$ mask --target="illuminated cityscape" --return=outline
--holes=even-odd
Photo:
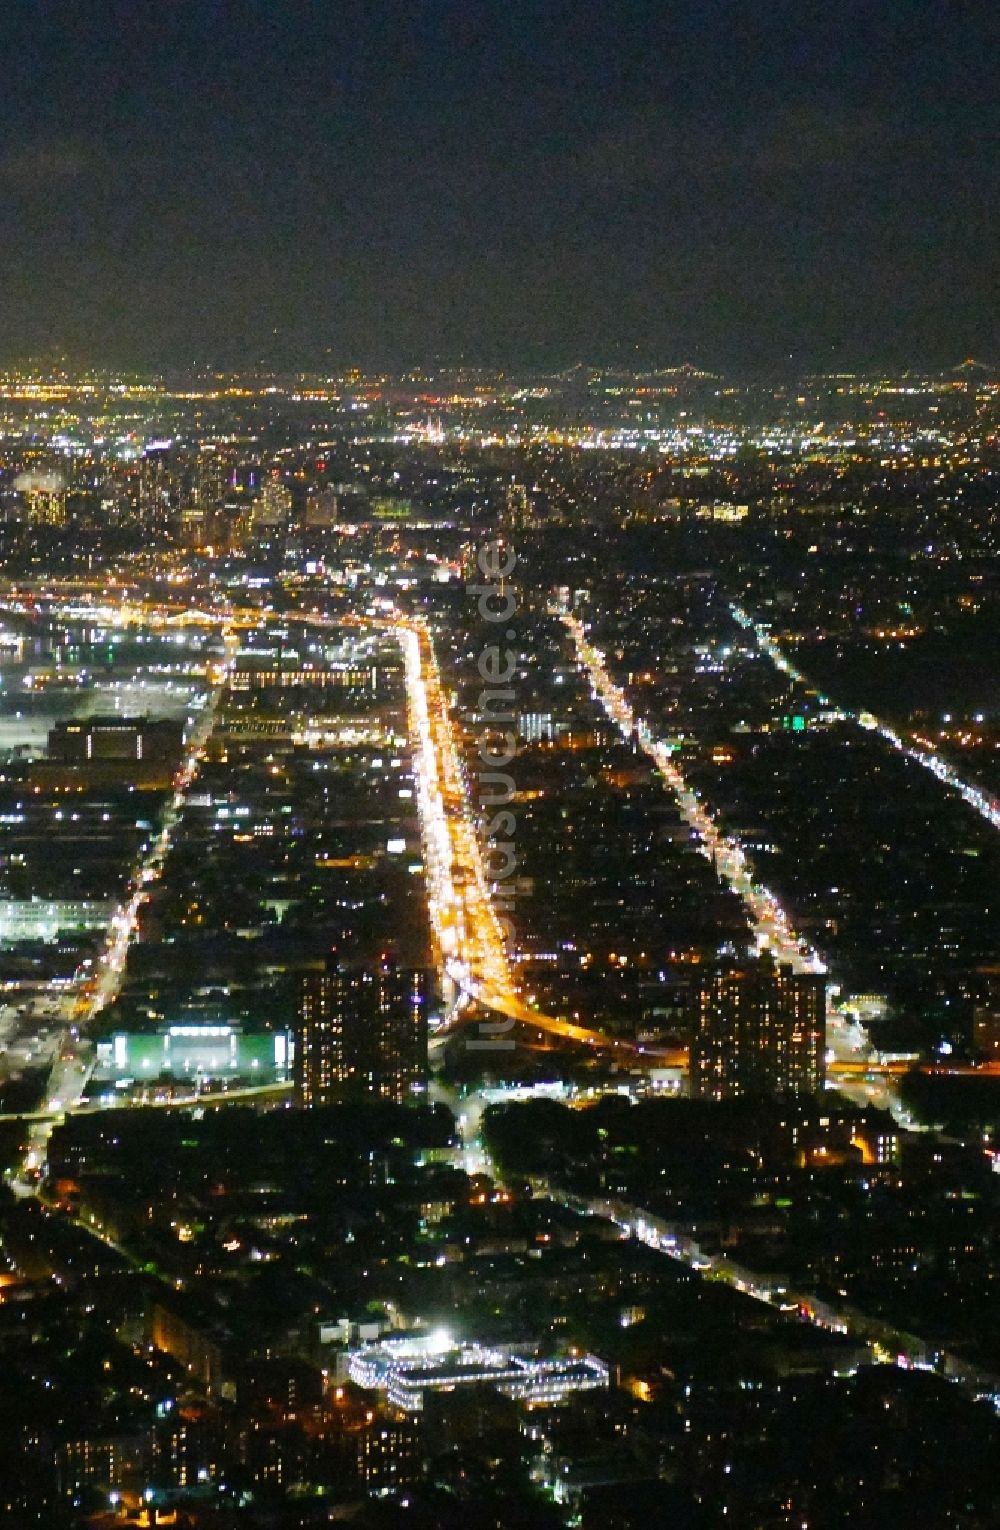
[[[1000,1281],[1000,359],[994,315],[996,20],[979,7],[765,7],[752,21],[727,0],[536,7],[265,7],[69,8],[11,8],[0,152],[5,291],[0,327],[0,1526],[16,1530],[298,1530],[344,1523],[360,1530],[995,1530],[1000,1523],[1000,1345],[992,1298]]]
[[[989,1318],[998,1198],[997,730],[989,644],[998,597],[990,500],[973,489],[994,474],[1000,389],[984,371],[797,383],[853,419],[854,451],[790,425],[786,395],[747,387],[736,423],[722,378],[663,373],[655,407],[692,437],[627,438],[617,427],[650,378],[593,371],[581,406],[578,379],[476,377],[473,438],[463,373],[416,385],[404,376],[219,381],[216,423],[206,430],[195,385],[11,377],[0,489],[5,564],[0,591],[0,1108],[6,1163],[0,1320],[25,1423],[3,1467],[11,1524],[215,1523],[221,1514],[297,1525],[368,1513],[523,1513],[530,1524],[617,1526],[620,1505],[681,1505],[690,1523],[759,1523],[778,1492],[806,1524],[890,1493],[877,1462],[956,1431],[985,1453],[999,1431],[1000,1369]],[[784,1430],[787,1409],[823,1408],[846,1438],[860,1409],[872,1454],[809,1469],[754,1454],[755,1429]],[[26,464],[43,460],[66,482],[66,522],[23,512]],[[992,1477],[984,1477],[962,1522],[937,1481],[940,1523],[991,1524]],[[913,440],[947,407],[952,424],[926,470],[915,467]],[[725,1418],[727,1461],[708,1447]]]

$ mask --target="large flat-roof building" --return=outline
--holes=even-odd
[[[237,1024],[213,1022],[186,1022],[162,1025],[154,1031],[115,1031],[109,1038],[97,1042],[95,1076],[98,1081],[144,1083],[167,1077],[179,1080],[226,1080],[260,1084],[281,1082],[288,1078],[291,1064],[291,1038],[287,1030],[246,1032]]]
[[[60,721],[48,734],[48,754],[50,759],[69,764],[80,764],[100,761],[179,760],[183,742],[182,723],[171,720],[121,716],[96,717]]]
[[[352,1351],[348,1361],[348,1376],[360,1387],[384,1392],[389,1405],[405,1413],[422,1412],[426,1393],[490,1385],[510,1398],[538,1405],[559,1403],[573,1392],[606,1388],[609,1383],[609,1367],[593,1355],[539,1358],[512,1345],[484,1345],[473,1342],[457,1343],[444,1335],[432,1334],[414,1338],[391,1339]]]

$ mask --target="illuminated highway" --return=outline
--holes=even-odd
[[[408,710],[427,883],[430,922],[443,969],[458,990],[486,1010],[533,1027],[565,1040],[599,1048],[634,1052],[634,1046],[603,1033],[544,1014],[522,1001],[491,896],[478,833],[465,785],[448,705],[443,691],[431,636],[424,620],[397,621],[395,629],[403,651]]]
[[[866,731],[874,733],[897,751],[926,769],[941,783],[958,794],[973,810],[996,830],[1000,830],[1000,800],[964,778],[931,745],[912,734],[904,736],[867,710],[855,711],[835,705],[827,696],[817,692],[818,700],[838,719],[850,722]],[[735,604],[730,606],[731,615],[741,627],[752,634],[758,647],[781,672],[797,683],[813,689],[807,677],[794,666],[764,626],[757,624],[745,610]]]
[[[471,818],[448,710],[427,625],[418,621],[398,625],[396,630],[403,653],[409,724],[428,887],[428,898],[433,935],[445,969],[457,986],[468,992],[486,987],[505,1004],[516,1004],[517,994],[499,924],[490,901],[479,843]]]
[[[207,1107],[248,1101],[273,1100],[280,1101],[291,1095],[293,1085],[291,1081],[285,1080],[271,1083],[243,1085],[218,1089],[199,1089],[188,1095],[171,1095],[131,1098],[125,1101],[118,1101],[115,1108],[124,1106],[146,1109],[174,1110],[203,1109]],[[0,1121],[17,1120],[22,1122],[59,1124],[68,1112],[77,1115],[102,1113],[109,1108],[106,1100],[96,1099],[85,1101],[81,1099],[75,1103],[47,1110],[0,1112]]]
[[[198,771],[214,724],[216,711],[236,649],[235,635],[226,631],[226,661],[215,667],[201,712],[188,739],[185,756],[174,778],[173,791],[162,815],[158,831],[133,871],[127,896],[112,918],[96,969],[80,969],[63,997],[63,1019],[68,1033],[71,1024],[84,1029],[117,995],[123,978],[128,950],[137,928],[139,912],[149,885],[160,876],[188,791]],[[57,1049],[46,1084],[43,1103],[33,1115],[26,1150],[14,1182],[22,1193],[30,1192],[45,1161],[47,1146],[53,1127],[67,1113],[83,1109],[83,1097],[93,1065],[67,1038],[67,1044]]]
[[[577,660],[588,674],[594,693],[627,740],[635,739],[660,772],[677,801],[681,817],[698,835],[702,852],[712,861],[718,875],[728,881],[747,909],[760,948],[771,951],[778,960],[790,964],[796,972],[824,973],[827,969],[820,957],[795,935],[773,893],[755,880],[750,863],[738,841],[721,833],[710,814],[672,760],[670,748],[654,736],[646,723],[636,716],[621,687],[611,678],[602,653],[589,641],[579,620],[567,614],[562,618],[574,642]]]
[[[797,937],[773,893],[754,878],[752,867],[740,843],[719,831],[712,817],[671,758],[671,750],[654,736],[644,720],[637,718],[622,689],[611,677],[603,654],[588,640],[581,621],[565,613],[562,619],[572,637],[578,662],[587,671],[594,694],[628,741],[634,738],[658,769],[675,798],[682,818],[698,835],[702,852],[711,860],[718,875],[729,883],[745,906],[759,947],[799,972],[823,973],[828,969],[818,954]],[[902,1126],[912,1125],[900,1102],[894,1079],[868,1055],[867,1039],[828,1003],[826,1022],[827,1072],[837,1077],[837,1086],[860,1103],[891,1110]]]

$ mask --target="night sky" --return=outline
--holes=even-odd
[[[997,102],[1000,10],[992,0],[685,0],[501,0],[357,0],[128,0],[7,0],[0,17],[0,358],[64,350],[80,360],[148,365],[217,362],[408,364],[436,359],[512,363],[690,359],[735,370],[903,362],[952,364],[971,354],[1000,362],[996,314]]]

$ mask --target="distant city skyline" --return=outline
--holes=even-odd
[[[813,364],[794,356],[754,365],[731,365],[694,353],[639,356],[618,354],[522,359],[477,358],[469,355],[429,355],[394,361],[357,355],[290,356],[280,359],[265,356],[222,359],[195,356],[186,361],[117,362],[114,358],[45,350],[0,354],[0,375],[29,377],[46,382],[63,378],[72,386],[89,379],[135,381],[169,387],[200,378],[293,379],[300,376],[342,380],[356,373],[360,379],[402,383],[477,373],[487,378],[572,380],[573,373],[640,377],[688,372],[692,378],[758,387],[789,385],[811,378],[850,376],[861,378],[942,377],[965,374],[985,378],[1000,376],[1000,352],[929,359],[916,356],[895,360],[876,358],[863,362],[817,358]]]

